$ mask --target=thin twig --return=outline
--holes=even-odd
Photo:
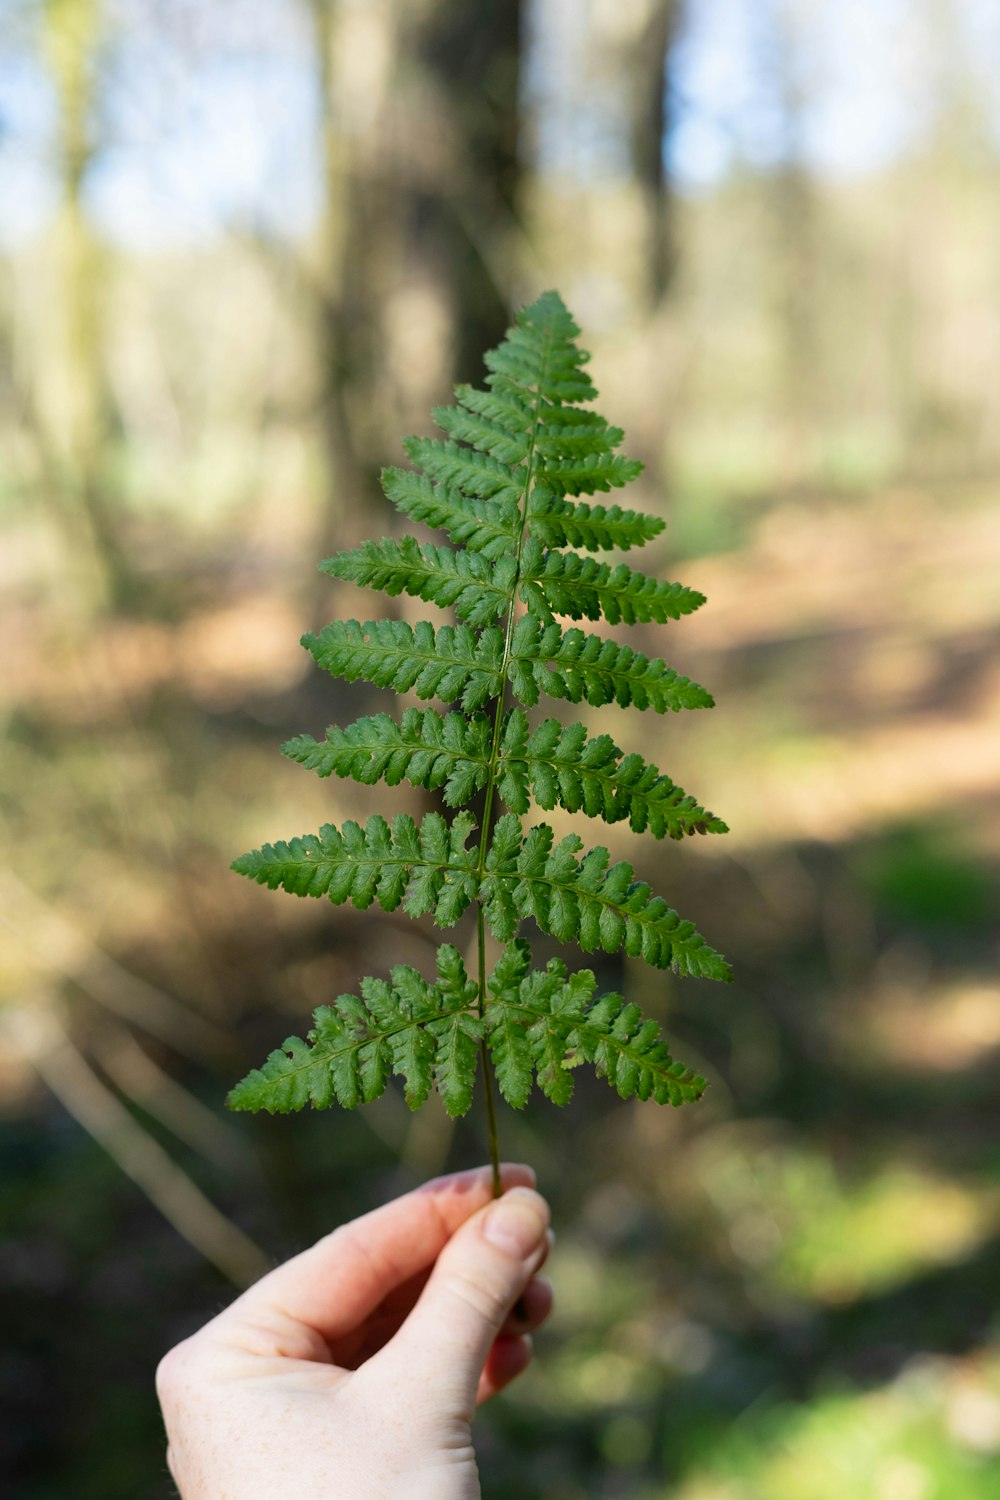
[[[161,1146],[138,1123],[115,1095],[100,1081],[57,1018],[51,1000],[41,995],[35,1003],[14,1008],[5,1015],[3,1030],[25,1060],[29,1061],[62,1105],[99,1144],[187,1242],[237,1286],[246,1287],[268,1270],[270,1263],[264,1252],[214,1205]]]
[[[174,1136],[223,1169],[240,1172],[253,1158],[244,1140],[232,1126],[156,1063],[129,1032],[111,1022],[106,1034],[92,1044],[90,1050],[101,1069],[122,1092],[171,1131]]]
[[[187,1008],[166,992],[126,969],[9,871],[0,872],[0,919],[27,948],[42,968],[72,980],[100,1003],[190,1057],[218,1056],[231,1050],[230,1040],[224,1029]]]

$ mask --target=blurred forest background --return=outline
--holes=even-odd
[[[171,1493],[151,1385],[157,1357],[276,1257],[430,1174],[485,1157],[479,1114],[454,1129],[436,1106],[411,1119],[397,1093],[355,1116],[227,1117],[226,1088],[379,957],[425,962],[422,926],[272,895],[228,873],[229,859],[260,842],[407,798],[321,782],[277,753],[281,740],[391,703],[323,677],[296,643],[301,632],[371,603],[317,575],[319,557],[395,526],[376,479],[456,379],[474,379],[517,304],[557,284],[583,327],[604,411],[648,467],[630,502],[669,519],[644,565],[705,591],[710,603],[655,644],[716,694],[716,711],[661,721],[604,709],[587,721],[656,761],[731,823],[731,836],[665,849],[620,827],[593,835],[633,862],[734,961],[734,986],[696,984],[609,962],[602,977],[645,1002],[712,1084],[703,1103],[677,1111],[622,1105],[604,1084],[580,1077],[575,1105],[502,1116],[505,1154],[534,1162],[556,1213],[558,1309],[532,1372],[481,1419],[486,1500],[989,1500],[1000,1495],[1000,908],[1000,9],[980,0],[132,0],[0,0],[0,583],[2,587],[0,969],[0,1476],[18,1500],[162,1500]]]

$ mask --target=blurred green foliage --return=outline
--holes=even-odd
[[[986,931],[1000,920],[996,886],[988,869],[957,847],[954,837],[935,826],[914,825],[888,830],[863,863],[873,902],[891,918],[911,926],[952,929],[957,932]]]

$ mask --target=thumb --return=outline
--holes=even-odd
[[[400,1362],[411,1380],[415,1374],[424,1381],[433,1399],[455,1400],[471,1417],[479,1380],[490,1348],[517,1299],[546,1255],[549,1211],[544,1199],[530,1188],[515,1187],[468,1219],[445,1245],[412,1313],[382,1354]]]

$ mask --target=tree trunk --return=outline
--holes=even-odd
[[[651,310],[658,306],[668,290],[674,263],[670,187],[665,166],[664,145],[670,122],[670,92],[668,86],[668,63],[682,23],[682,0],[654,0],[644,25],[637,32],[626,74],[630,91],[629,100],[631,156],[636,179],[643,197],[648,245],[646,296]]]
[[[132,598],[131,571],[105,487],[104,467],[111,422],[103,365],[102,304],[102,256],[85,214],[82,186],[96,150],[93,135],[98,58],[103,32],[102,0],[45,0],[41,17],[43,53],[57,101],[59,204],[55,249],[53,360],[42,366],[38,379],[36,408],[39,436],[50,477],[49,492],[63,501],[62,515],[77,566],[86,556],[93,576],[88,589],[106,606],[121,605]]]
[[[427,409],[447,396],[454,380],[479,378],[482,352],[499,339],[509,318],[512,226],[517,194],[518,89],[522,0],[489,0],[472,7],[463,0],[372,0],[364,7],[344,7],[335,0],[311,0],[324,109],[325,201],[319,282],[318,357],[330,497],[322,544],[330,550],[371,533],[373,518],[384,506],[376,478],[383,463],[398,461],[400,432],[427,423]]]

